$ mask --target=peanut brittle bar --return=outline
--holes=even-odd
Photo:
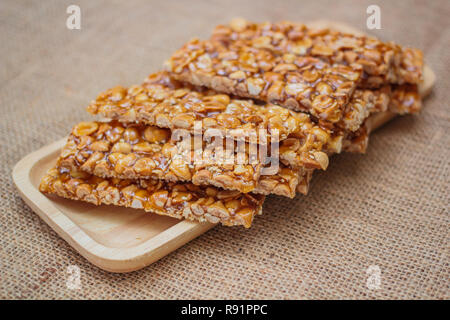
[[[88,112],[127,123],[137,122],[169,129],[185,129],[194,131],[196,122],[201,125],[201,130],[215,129],[220,130],[223,135],[237,138],[241,136],[249,138],[251,134],[256,132],[258,136],[262,132],[267,135],[267,141],[275,132],[280,140],[287,138],[289,134],[299,130],[303,124],[313,123],[307,114],[291,111],[273,104],[259,105],[252,100],[234,99],[225,94],[218,94],[211,90],[203,90],[179,83],[170,78],[166,72],[158,72],[149,76],[143,84],[126,88],[119,86],[108,90],[100,94],[87,108]]]
[[[213,40],[205,41],[193,39],[172,55],[165,65],[175,79],[197,85],[208,87],[217,91],[244,97],[248,97],[283,106],[296,111],[305,111],[318,118],[334,123],[339,122],[342,118],[345,105],[349,102],[352,94],[361,78],[362,70],[353,67],[337,64],[333,65],[314,57],[289,54],[279,55],[269,50],[262,48]]]
[[[270,135],[272,129],[278,129],[279,140],[284,140],[289,134],[297,132],[299,124],[310,121],[304,114],[290,111],[273,104],[258,105],[251,100],[244,100],[234,99],[240,103],[244,103],[244,105],[238,104],[232,108],[231,112],[227,108],[223,108],[226,113],[235,115],[239,117],[246,115],[243,120],[240,120],[243,125],[238,127],[236,131],[247,136],[248,131],[255,130],[262,130]],[[356,131],[364,120],[370,113],[386,111],[388,105],[391,92],[391,86],[386,85],[379,89],[356,89],[350,101],[345,108],[342,121],[338,123],[336,127],[345,130]],[[148,88],[162,85],[166,88],[174,89],[178,89],[182,88],[191,92],[199,93],[203,96],[215,96],[219,93],[213,90],[209,90],[203,87],[194,86],[186,82],[175,81],[167,72],[161,71],[148,76],[143,85]],[[215,126],[212,128],[223,129],[224,123],[217,124],[212,122]],[[249,120],[259,125],[249,127]],[[403,113],[409,113],[418,111],[405,109]],[[167,122],[172,123],[173,113],[169,118]],[[233,134],[233,128],[230,136],[239,137],[239,134]],[[216,101],[208,101],[205,103],[219,103]],[[251,104],[252,108],[247,107],[247,103]],[[191,102],[187,102],[188,109],[190,106]],[[248,115],[250,114],[256,115],[256,118]],[[275,116],[278,115],[281,119],[281,121]],[[185,109],[184,114],[189,110]],[[208,118],[207,122],[211,122]],[[173,130],[173,123],[171,127]],[[292,116],[295,120],[291,119]]]
[[[188,181],[198,185],[210,185],[246,193],[252,191],[257,193],[268,194],[272,193],[290,197],[294,197],[296,186],[303,176],[304,168],[291,169],[282,164],[279,172],[263,179],[264,183],[260,183],[260,176],[265,160],[249,159],[248,150],[243,150],[241,162],[237,162],[237,156],[234,151],[236,147],[233,140],[232,154],[225,152],[226,145],[216,149],[214,144],[202,145],[197,149],[191,137],[177,142],[172,139],[170,130],[156,127],[136,124],[122,124],[116,121],[106,123],[98,122],[82,122],[74,127],[67,143],[62,150],[57,163],[57,167],[69,170],[79,170],[105,178],[134,179],[157,179],[174,182]],[[316,157],[322,156],[321,161],[329,162],[325,153],[315,152]],[[295,157],[292,162],[299,161]]]
[[[219,130],[222,135],[238,139],[243,138],[247,141],[252,141],[252,133],[256,133],[255,140],[260,144],[269,143],[273,133],[281,140],[285,139],[290,135],[298,132],[314,123],[310,116],[304,113],[292,111],[274,104],[259,105],[250,100],[233,99],[224,94],[218,94],[212,90],[206,91],[176,82],[164,72],[159,72],[149,76],[143,86],[134,86],[129,88],[117,87],[108,90],[100,94],[87,108],[90,113],[97,114],[126,123],[143,123],[171,129],[186,129],[194,133],[196,121],[201,127],[201,131],[212,130]],[[321,126],[329,129],[334,135],[329,142],[330,146],[338,140],[342,130],[356,131],[362,123],[371,113],[380,112],[387,110],[391,96],[397,97],[407,95],[410,99],[417,100],[417,86],[409,85],[399,86],[385,86],[379,89],[357,89],[343,111],[343,119],[335,125],[331,125],[325,121],[319,119]],[[389,107],[396,113],[413,113],[418,111],[417,104],[402,103],[402,108],[393,104]],[[264,133],[268,137],[261,138]]]
[[[262,206],[265,197],[261,195],[249,194],[243,194],[236,191],[221,190],[213,187],[201,187],[188,183],[175,183],[152,180],[138,180],[140,181],[101,178],[82,172],[67,172],[53,168],[42,178],[39,188],[41,192],[57,195],[68,199],[85,201],[97,205],[104,204],[135,208],[180,219],[184,218],[202,222],[221,223],[228,226],[240,225],[249,228],[256,214],[261,214]]]
[[[200,182],[226,188],[230,188],[244,192],[248,192],[255,188],[255,182],[258,181],[261,163],[250,164],[249,159],[243,159],[243,164],[238,165],[233,162],[226,164],[228,154],[223,153],[222,165],[216,164],[218,155],[214,153],[205,158],[207,150],[202,152],[204,146],[201,145],[199,157],[194,159],[191,138],[178,141],[174,141],[170,130],[156,127],[136,124],[122,124],[116,121],[106,123],[98,122],[82,122],[74,127],[66,145],[62,150],[58,165],[70,169],[78,167],[83,171],[105,178],[136,179],[147,179],[151,178],[169,181],[187,181]]]
[[[279,55],[288,54],[293,54],[297,56],[309,56],[316,57],[331,64],[343,64],[353,66],[357,65],[362,67],[364,71],[362,86],[377,87],[387,83],[400,84],[406,83],[417,84],[421,81],[423,65],[423,53],[417,49],[403,47],[391,42],[384,42],[372,37],[355,35],[328,29],[313,29],[302,24],[289,22],[271,23],[254,23],[241,19],[235,19],[228,25],[220,25],[215,28],[211,39],[227,44],[236,44],[266,49]]]
[[[200,122],[202,132],[212,129],[220,131],[222,135],[238,139],[243,138],[247,141],[251,140],[251,134],[256,133],[255,139],[261,144],[269,142],[274,133],[281,140],[286,139],[289,135],[298,131],[305,125],[313,123],[310,117],[306,114],[293,111],[273,104],[259,105],[250,100],[234,99],[227,95],[181,83],[174,80],[165,72],[158,72],[149,76],[143,85],[128,88],[116,87],[101,93],[87,108],[90,113],[99,114],[105,117],[127,123],[137,122],[172,129],[186,129],[194,132],[196,122]],[[386,108],[389,98],[390,86],[375,90],[367,90],[357,89],[344,110],[343,118],[334,128],[324,124],[331,129],[356,131],[366,117],[372,112]],[[263,140],[262,135],[268,135]]]
[[[339,153],[341,149],[352,152],[365,152],[368,142],[368,132],[363,124],[355,133],[347,132],[345,136],[333,137],[332,130],[325,129],[326,125],[318,126],[312,121],[305,122],[298,131],[280,142],[279,153],[282,171],[270,176],[260,177],[261,165],[257,163],[252,165],[207,165],[203,163],[187,163],[179,156],[183,154],[181,146],[170,139],[171,134],[169,130],[148,126],[132,124],[122,124],[114,121],[110,123],[87,123],[75,127],[68,144],[62,153],[61,165],[70,168],[80,166],[81,170],[104,177],[110,177],[134,179],[143,178],[154,178],[172,181],[191,181],[195,184],[204,185],[209,184],[227,189],[266,194],[272,193],[289,197],[295,196],[295,186],[305,180],[304,168],[326,168],[328,164],[328,155]],[[412,88],[403,86],[394,89],[393,102],[398,110],[420,109],[420,99],[416,91],[404,91]],[[372,112],[384,112],[387,108],[387,103],[390,92],[379,94],[370,90],[356,90],[353,99],[358,107],[358,100],[371,101],[373,105]],[[189,143],[188,152],[193,152]],[[330,144],[334,147],[324,147]],[[306,136],[303,132],[310,132]],[[308,155],[313,155],[313,160]]]

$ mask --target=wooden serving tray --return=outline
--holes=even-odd
[[[140,269],[156,261],[215,226],[215,224],[193,222],[147,213],[142,210],[111,206],[97,206],[77,201],[73,201],[53,196],[46,196],[39,192],[38,188],[40,180],[47,170],[54,165],[62,147],[67,142],[65,138],[44,147],[26,156],[16,164],[13,170],[13,179],[22,198],[39,216],[82,255],[93,264],[105,270],[113,272],[128,272]],[[422,96],[426,96],[430,91],[435,81],[435,75],[429,68],[425,67],[424,83],[421,89]],[[354,33],[361,33],[346,25],[321,21],[312,23],[316,26],[324,26]],[[376,118],[374,128],[392,119],[392,113]]]
[[[38,190],[40,180],[49,168],[53,167],[62,147],[66,142],[66,137],[28,155],[17,163],[13,170],[13,178],[21,196],[28,205],[64,239],[89,261],[103,269],[114,272],[128,272],[142,268],[154,262],[213,227],[212,223],[198,223],[147,213],[142,210],[104,205],[97,206],[79,201],[73,201],[55,196],[46,196]]]

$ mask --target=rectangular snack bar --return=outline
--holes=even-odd
[[[225,163],[220,167],[214,164],[214,156],[205,160],[211,160],[209,164],[203,164],[203,154],[201,154],[198,162],[194,164],[194,156],[191,152],[191,139],[177,142],[172,140],[170,130],[152,126],[138,125],[133,124],[123,125],[116,121],[106,123],[98,122],[82,122],[74,127],[66,145],[62,150],[58,165],[69,169],[78,167],[82,170],[101,177],[127,179],[147,179],[151,178],[171,181],[199,181],[221,187],[235,189],[244,192],[248,192],[255,188],[255,183],[258,179],[261,165],[257,163],[253,165],[248,161],[241,165],[225,165]]]
[[[262,206],[265,196],[252,194],[242,194],[236,191],[221,190],[213,187],[202,187],[187,183],[175,183],[152,180],[143,180],[139,181],[101,178],[82,172],[67,172],[53,168],[42,178],[39,188],[41,192],[57,195],[68,199],[84,201],[97,205],[104,204],[135,208],[180,219],[184,218],[202,222],[221,223],[228,226],[242,225],[249,229],[255,215],[261,214]]]
[[[311,123],[311,118],[303,113],[290,111],[273,104],[260,105],[250,100],[228,99],[223,95],[218,95],[216,91],[190,85],[189,83],[177,81],[170,77],[167,72],[159,72],[149,75],[143,85],[148,90],[164,88],[170,92],[182,88],[188,91],[186,98],[181,101],[175,100],[169,95],[170,105],[164,104],[167,100],[163,101],[164,109],[158,107],[151,113],[152,108],[137,108],[135,103],[130,103],[131,113],[136,113],[136,121],[156,125],[154,117],[163,112],[167,112],[167,118],[158,122],[164,124],[173,129],[183,126],[176,126],[174,118],[182,113],[189,114],[198,120],[203,119],[203,129],[212,128],[229,131],[231,137],[239,137],[238,131],[248,137],[248,131],[263,130],[269,137],[274,129],[278,130],[279,139],[282,140],[292,133],[299,131],[300,125]],[[409,113],[414,113],[419,111],[416,104],[402,103],[402,111],[394,105],[389,105],[391,95],[398,96],[407,93],[413,100],[417,100],[418,92],[417,85],[385,85],[377,89],[356,89],[349,102],[346,106],[343,113],[343,119],[334,126],[320,119],[317,120],[331,130],[338,131],[342,129],[346,131],[356,131],[365,119],[372,113],[386,111],[388,107],[393,111],[400,114]],[[199,113],[204,107],[191,108],[193,103],[215,104],[217,109],[208,115]],[[236,127],[222,121],[223,117],[228,118],[230,114],[239,118],[240,122],[230,121],[238,126]],[[118,116],[115,112],[120,113],[119,108],[112,108],[113,112],[107,108],[108,113],[126,122],[126,117]],[[92,109],[103,109],[104,104],[100,103]],[[224,103],[224,98],[226,102],[231,101],[226,107],[219,104]],[[189,99],[190,94],[194,95],[194,99]],[[205,121],[209,125],[204,125]]]
[[[280,159],[284,164],[294,167],[306,166],[307,167],[326,168],[327,160],[320,151],[323,150],[329,154],[340,152],[344,136],[349,135],[348,131],[337,133],[334,127],[327,128],[327,122],[319,122],[318,126],[305,114],[297,113],[281,108],[272,114],[278,119],[284,119],[290,115],[297,117],[296,128],[289,136],[280,142]],[[392,94],[389,86],[383,89],[373,90],[356,90],[350,102],[346,107],[344,120],[348,120],[347,125],[352,130],[358,129],[363,121],[370,113],[386,111],[391,94],[394,97],[388,107],[399,113],[410,112],[417,112],[420,108],[420,99],[415,86],[395,86]],[[156,114],[173,111],[181,115],[186,109],[180,107],[180,102],[174,107],[166,106],[160,110],[159,105],[164,105],[164,101],[155,108],[152,102],[145,106],[136,101],[136,95],[130,94],[131,89],[125,90],[126,94],[121,95],[121,99],[114,96],[114,90],[111,89],[100,95],[98,99],[91,104],[91,110],[95,108],[95,113],[99,112],[106,116],[120,120],[128,120],[123,115],[122,111],[127,112],[134,110],[136,115],[143,115],[137,121],[142,122],[155,123],[154,117],[147,117],[147,110],[155,109]],[[150,128],[146,131],[152,130],[161,134],[171,135],[167,131]],[[170,79],[158,72],[153,78]],[[188,99],[182,103],[191,106],[195,99]],[[151,88],[163,88],[169,90],[170,86],[155,85]],[[152,101],[153,94],[150,90],[145,96]],[[252,105],[256,111],[266,108],[256,105]],[[168,119],[176,119],[176,115],[172,114]],[[179,128],[176,126],[166,125],[166,127]],[[352,134],[352,139],[359,134]],[[141,143],[149,143],[144,139]],[[364,115],[358,119],[358,114]],[[370,108],[363,107],[370,104]],[[245,112],[236,112],[237,115]],[[195,96],[195,92],[190,92]],[[188,130],[193,131],[192,127]]]
[[[243,157],[242,162],[238,163],[233,140],[232,155],[224,151],[225,147],[216,149],[212,142],[208,146],[202,145],[196,150],[191,136],[184,140],[176,141],[172,140],[170,130],[156,127],[136,124],[122,124],[116,121],[106,123],[98,122],[82,122],[74,127],[67,143],[62,150],[57,163],[57,167],[69,170],[79,170],[105,178],[134,179],[157,179],[174,182],[189,181],[197,185],[210,185],[246,193],[250,191],[265,194],[273,193],[285,196],[294,197],[296,184],[302,179],[305,168],[289,168],[282,164],[280,170],[264,180],[266,184],[260,184],[260,176],[265,160],[251,159],[247,149],[242,151]],[[325,152],[321,161],[328,161]],[[300,155],[291,162],[300,161]],[[319,152],[315,152],[316,157],[320,157]]]
[[[417,85],[421,81],[423,65],[423,53],[417,49],[403,47],[391,42],[384,42],[372,37],[350,34],[328,29],[320,29],[310,28],[302,24],[289,22],[271,23],[254,23],[241,19],[233,19],[229,25],[220,25],[216,27],[212,35],[211,39],[228,45],[233,44],[243,45],[266,49],[280,55],[287,54],[293,54],[297,56],[309,56],[316,57],[331,64],[360,65],[364,71],[362,86],[377,87],[387,83],[398,84],[408,83]]]
[[[171,181],[192,181],[196,184],[211,184],[219,187],[247,192],[251,191],[266,194],[274,193],[280,195],[292,197],[295,184],[303,181],[303,172],[298,169],[311,168],[326,168],[329,158],[322,152],[316,150],[323,150],[328,154],[338,153],[344,144],[344,150],[354,152],[364,152],[368,142],[368,133],[363,125],[356,133],[345,133],[345,140],[342,135],[333,137],[330,130],[324,129],[327,125],[318,126],[308,119],[298,130],[280,143],[279,155],[282,163],[283,175],[290,179],[280,179],[279,174],[261,179],[260,174],[261,165],[256,164],[241,166],[231,165],[216,166],[192,165],[181,162],[179,145],[170,141],[170,131],[150,126],[122,124],[114,122],[110,124],[94,123],[83,124],[84,128],[76,127],[63,153],[62,164],[67,167],[80,166],[82,170],[104,177],[113,177],[134,179],[151,177]],[[390,102],[398,110],[420,110],[420,99],[414,86],[399,86],[394,89],[394,99]],[[370,112],[382,112],[386,110],[390,92],[383,93],[381,89],[376,91],[368,90],[357,90],[352,98],[354,102],[346,107],[351,112],[350,105],[359,106],[360,100],[370,102],[373,106]],[[124,100],[128,107],[135,105],[131,95],[127,95]],[[324,145],[333,145],[329,147],[322,148]],[[90,137],[79,137],[86,134]],[[101,106],[109,104],[106,102]]]
[[[243,137],[248,142],[252,133],[257,133],[256,138],[260,144],[268,142],[275,133],[280,140],[286,139],[289,135],[298,131],[305,125],[312,123],[311,118],[306,114],[289,110],[273,104],[259,105],[250,100],[234,99],[225,94],[218,94],[211,90],[206,90],[178,82],[170,78],[166,72],[159,72],[149,76],[143,85],[128,88],[116,87],[101,93],[87,108],[90,113],[99,114],[107,118],[113,119],[128,123],[138,122],[170,129],[185,129],[194,131],[196,122],[200,122],[202,132],[212,129],[219,130],[223,135],[238,139]],[[343,119],[336,125],[335,132],[341,129],[355,131],[359,127],[364,119],[374,110],[380,109],[377,105],[387,105],[389,86],[378,90],[365,90],[357,89],[344,110]],[[262,134],[268,135],[265,139],[260,139]]]
[[[165,72],[158,72],[149,76],[143,84],[126,88],[119,86],[108,90],[100,94],[86,109],[93,115],[99,114],[107,118],[127,123],[137,122],[169,129],[186,129],[194,132],[196,123],[201,125],[202,132],[211,129],[219,130],[223,135],[236,138],[243,137],[248,141],[252,133],[257,133],[257,139],[262,131],[267,137],[266,141],[270,140],[272,134],[276,134],[279,140],[286,139],[290,134],[300,130],[304,124],[311,124],[312,120],[307,114],[295,112],[273,104],[258,105],[252,100],[235,99],[225,94],[219,94],[211,90],[203,90],[175,81]],[[257,143],[264,143],[259,139]]]
[[[338,123],[343,117],[344,109],[351,97],[362,75],[362,68],[329,63],[314,57],[289,54],[278,55],[272,51],[259,47],[224,42],[215,40],[203,41],[196,39],[190,41],[172,55],[165,65],[175,79],[197,85],[208,87],[220,92],[261,100],[267,103],[274,103],[298,111],[308,112],[317,118],[325,120],[331,123]]]

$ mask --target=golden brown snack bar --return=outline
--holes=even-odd
[[[62,150],[58,165],[62,167],[71,168],[79,167],[83,171],[105,178],[138,179],[147,179],[151,178],[172,181],[201,181],[205,184],[248,192],[255,188],[255,184],[259,177],[261,164],[257,163],[251,165],[247,158],[243,164],[238,165],[233,162],[228,166],[224,163],[220,166],[215,163],[216,153],[205,159],[203,158],[204,154],[200,154],[199,160],[194,163],[194,155],[191,148],[191,139],[178,141],[171,140],[171,130],[150,126],[132,124],[124,125],[116,121],[106,123],[98,122],[82,122],[74,127],[66,145]],[[227,161],[225,152],[223,162]]]
[[[319,58],[331,64],[357,65],[362,67],[364,71],[362,86],[377,87],[387,83],[398,84],[408,83],[417,85],[421,81],[423,69],[423,53],[417,49],[402,47],[392,42],[384,42],[372,37],[350,34],[328,29],[318,29],[310,28],[302,24],[289,22],[271,23],[254,23],[241,19],[235,19],[228,25],[220,25],[215,28],[211,39],[222,42],[228,45],[232,43],[266,49],[280,55],[287,54],[293,54],[299,56],[310,56]]]
[[[338,64],[333,65],[314,57],[289,54],[279,55],[270,50],[240,43],[236,44],[213,40],[205,41],[194,39],[185,44],[181,49],[175,52],[165,65],[175,79],[214,89],[218,92],[222,92],[239,96],[252,98],[280,105],[296,111],[305,111],[320,119],[333,123],[339,122],[343,116],[344,108],[348,102],[362,75],[362,69]]]
[[[218,94],[211,90],[206,90],[183,84],[172,79],[164,72],[159,72],[149,76],[143,86],[134,86],[129,88],[117,87],[108,90],[100,94],[88,107],[88,111],[93,114],[99,114],[107,118],[114,119],[127,123],[132,123],[136,122],[159,126],[163,128],[195,130],[195,124],[198,120],[203,132],[212,129],[219,130],[222,135],[238,139],[243,136],[246,141],[250,140],[251,133],[257,132],[255,139],[261,144],[269,142],[275,129],[280,140],[286,139],[290,134],[298,132],[303,127],[313,123],[312,119],[307,114],[291,111],[273,104],[259,105],[250,100],[233,99],[224,94]],[[341,134],[340,130],[349,131],[356,131],[370,114],[387,110],[391,94],[398,97],[406,93],[417,100],[417,87],[411,85],[393,86],[385,86],[376,90],[362,89],[357,89],[344,109],[343,118],[340,122],[331,126],[327,121],[319,120],[321,127],[328,128],[333,137],[329,144],[335,144]],[[392,103],[392,111],[400,113],[413,113],[419,110],[415,104],[410,105],[403,103],[400,108]],[[259,138],[264,134],[268,136],[264,139]]]
[[[299,130],[303,125],[313,123],[307,114],[295,112],[279,106],[271,104],[258,105],[253,100],[235,99],[225,94],[218,94],[211,90],[203,90],[191,86],[179,87],[183,85],[171,79],[166,72],[158,72],[149,76],[143,85],[139,85],[126,88],[120,86],[107,90],[99,95],[95,100],[91,102],[87,109],[92,114],[99,114],[105,117],[127,123],[139,122],[164,128],[175,129],[186,129],[194,132],[196,122],[201,125],[201,130],[217,129],[225,136],[238,138],[243,136],[248,141],[251,134],[256,132],[258,139],[261,132],[267,135],[267,142],[275,132],[280,140],[286,139],[290,134]],[[265,143],[259,140],[258,143]]]
[[[266,160],[249,159],[248,149],[242,150],[243,159],[237,159],[235,141],[231,140],[233,144],[232,154],[225,152],[226,146],[216,149],[216,145],[211,143],[206,146],[204,142],[197,150],[191,137],[178,141],[173,140],[170,130],[156,127],[136,124],[122,124],[116,121],[106,122],[82,122],[74,127],[67,143],[62,150],[57,163],[58,167],[70,170],[79,170],[105,178],[136,179],[157,179],[175,182],[189,181],[197,185],[211,185],[245,193],[252,191],[257,193],[268,194],[272,193],[290,197],[294,197],[296,185],[303,176],[303,172],[307,170],[303,167],[292,169],[280,163],[281,169],[268,178],[263,179],[266,183],[260,184],[260,176]],[[328,162],[328,158],[324,152],[324,159],[319,160]],[[292,162],[299,161],[295,157]],[[321,156],[316,152],[316,156]]]
[[[256,124],[263,124],[268,123],[266,132],[270,135],[270,131],[277,128],[279,133],[279,139],[283,141],[290,133],[294,133],[299,130],[293,127],[311,120],[302,113],[291,111],[287,112],[284,108],[271,104],[266,104],[260,105],[250,100],[246,100],[234,99],[245,105],[239,105],[233,106],[232,113],[238,116],[246,115],[247,119],[242,121],[244,129],[240,128],[245,132],[248,120],[249,119],[255,120],[249,114],[257,115],[256,120]],[[350,101],[345,108],[343,120],[337,124],[335,129],[339,130],[341,129],[345,130],[356,131],[365,119],[372,113],[386,111],[392,91],[390,85],[386,85],[378,89],[356,89]],[[156,86],[164,86],[165,88],[176,89],[184,88],[195,94],[201,93],[201,96],[213,96],[218,95],[216,91],[193,85],[175,80],[165,71],[162,71],[149,75],[142,86],[149,88]],[[417,86],[409,85],[401,85],[399,86],[394,86],[397,96],[401,95],[403,91],[415,92],[417,95]],[[417,112],[418,108],[407,108],[407,104],[402,104],[403,110],[399,112],[398,108],[394,108],[393,112],[402,113],[410,113]],[[282,118],[283,126],[277,125],[281,122],[276,118],[272,117],[276,114]],[[265,128],[260,125],[256,127],[250,127],[251,130],[259,130]],[[172,117],[177,114],[175,113],[170,116],[168,122],[172,122]],[[252,108],[248,108],[246,103],[251,103]],[[188,113],[188,108],[181,110]],[[222,126],[214,128],[222,129],[223,123],[221,123]],[[295,121],[289,117],[295,117]],[[230,113],[229,109],[224,111]],[[171,128],[175,128],[172,123]],[[142,122],[146,123],[145,118]]]
[[[67,167],[81,166],[82,170],[104,177],[135,178],[155,178],[173,181],[192,181],[196,184],[210,184],[220,187],[247,192],[251,191],[264,194],[273,193],[290,197],[294,197],[295,184],[304,182],[304,168],[318,168],[317,163],[321,163],[320,168],[327,168],[328,156],[319,150],[324,150],[328,155],[340,152],[343,145],[345,151],[356,152],[365,152],[368,142],[368,132],[363,124],[355,133],[346,132],[345,136],[334,137],[330,134],[333,130],[321,129],[326,127],[326,123],[318,127],[311,121],[305,121],[298,131],[280,142],[280,160],[284,178],[280,180],[280,173],[260,178],[261,165],[229,166],[204,166],[200,165],[190,166],[179,159],[180,147],[169,140],[170,132],[156,127],[130,124],[119,124],[118,122],[91,124],[95,130],[86,133],[91,137],[79,138],[79,134],[72,134],[68,144],[63,152],[62,164]],[[420,98],[413,86],[399,86],[394,89],[394,98],[391,102],[398,110],[420,110]],[[376,91],[368,90],[357,90],[353,98],[356,106],[359,99],[372,102],[371,112],[386,112],[390,89],[385,92],[381,89]],[[305,156],[305,149],[315,156],[314,161]],[[322,147],[333,142],[333,148]],[[91,130],[88,123],[87,131]],[[302,134],[309,131],[308,135]]]
[[[383,112],[388,109],[396,113],[402,114],[419,112],[421,105],[417,85],[403,84],[405,85],[384,85],[377,89],[356,89],[344,110],[343,119],[334,126],[331,126],[321,119],[315,119],[325,127],[338,131],[342,129],[346,131],[356,131],[370,114],[378,112]],[[269,135],[273,129],[278,129],[280,141],[285,139],[287,135],[297,132],[300,124],[312,122],[302,113],[289,111],[272,104],[258,104],[250,100],[234,99],[244,105],[233,105],[232,110],[225,109],[224,113],[231,113],[237,116],[242,116],[241,124],[238,128],[244,134],[250,130],[262,130]],[[143,86],[149,88],[162,86],[173,90],[183,88],[195,95],[200,93],[201,97],[218,95],[216,91],[174,80],[167,72],[161,71],[147,77]],[[168,106],[168,110],[173,113],[167,117],[171,124],[170,128],[177,128],[173,123],[173,117],[178,115],[177,111],[188,113],[191,101],[187,101],[187,108],[173,107]],[[248,120],[256,120],[257,126],[249,127]],[[227,124],[223,122],[213,128],[222,129]],[[142,113],[140,121],[146,123],[146,116]],[[240,137],[237,133],[230,132],[232,137]],[[391,95],[397,100],[390,104]],[[256,119],[248,115],[252,114],[257,115]],[[248,108],[246,103],[250,103],[252,107]],[[277,114],[281,120],[273,116]]]
[[[221,223],[228,226],[241,225],[247,228],[251,226],[254,216],[261,213],[262,205],[265,197],[261,195],[250,194],[243,194],[236,191],[223,190],[212,187],[202,187],[187,183],[175,183],[152,180],[142,180],[138,181],[114,179],[104,179],[82,172],[67,172],[53,168],[42,178],[39,188],[41,192],[57,195],[68,199],[84,201],[97,205],[104,204],[135,208],[180,219],[184,218],[202,222]]]

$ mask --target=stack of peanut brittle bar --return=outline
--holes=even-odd
[[[319,30],[291,22],[257,24],[236,18],[229,25],[216,27],[210,39],[205,41],[195,39],[188,42],[166,62],[166,70],[152,74],[141,84],[126,88],[118,86],[101,93],[86,109],[92,114],[103,116],[103,121],[83,122],[74,126],[56,165],[43,178],[39,189],[43,192],[92,203],[130,207],[179,218],[250,227],[255,215],[261,213],[265,195],[273,194],[292,198],[298,193],[306,194],[313,170],[326,170],[331,155],[343,151],[363,153],[367,147],[369,133],[373,129],[374,117],[389,113],[405,114],[418,112],[422,106],[417,86],[422,80],[423,59],[421,51],[383,42],[374,38],[349,34],[327,29]]]

